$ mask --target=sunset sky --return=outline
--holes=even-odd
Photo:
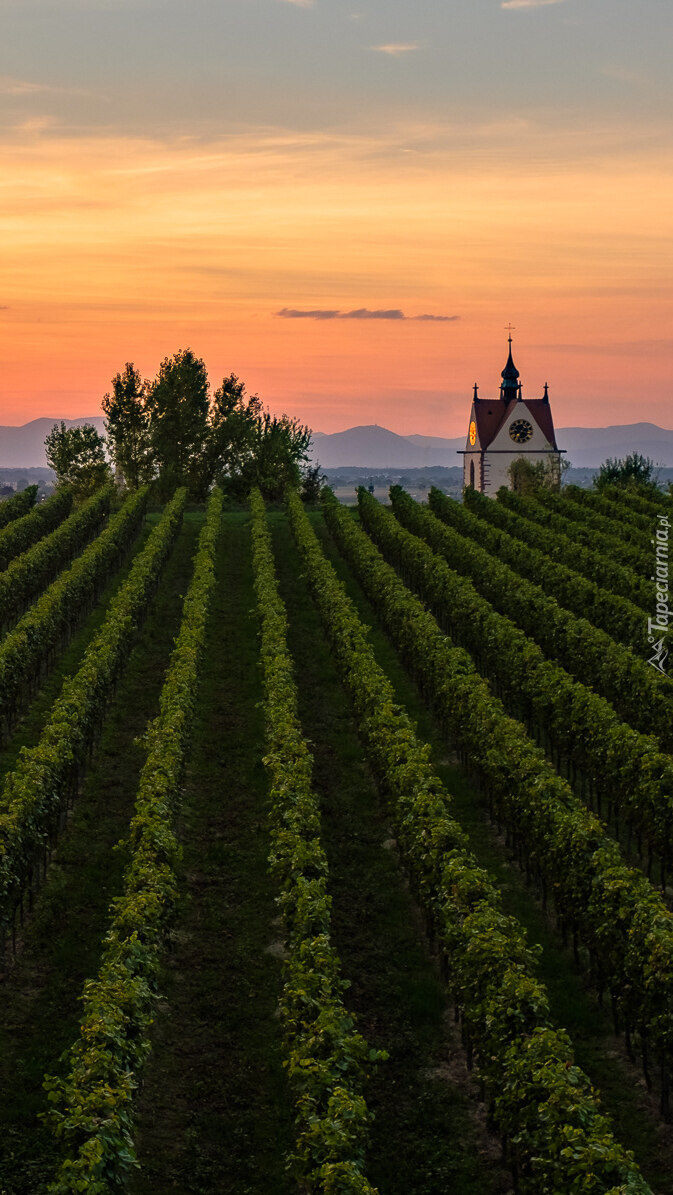
[[[205,359],[213,385],[233,370],[277,412],[286,411],[324,432],[375,422],[399,432],[457,436],[465,430],[474,381],[483,396],[495,392],[507,353],[505,324],[513,323],[515,358],[527,397],[538,397],[548,380],[556,426],[652,421],[673,428],[673,71],[673,3],[663,0],[0,0],[3,30],[0,87],[2,122],[0,317],[3,339],[0,379],[0,423],[19,424],[38,416],[94,416],[113,375],[129,360],[152,377],[163,357],[188,346]]]

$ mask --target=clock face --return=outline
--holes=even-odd
[[[522,444],[528,441],[531,437],[533,433],[533,427],[526,419],[517,419],[509,426],[509,434],[512,440],[518,444]]]
[[[471,421],[469,427],[469,443],[474,446],[476,439],[476,425],[474,421]]]

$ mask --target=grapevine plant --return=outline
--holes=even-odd
[[[623,863],[618,846],[608,835],[601,821],[585,807],[529,738],[523,725],[507,715],[463,648],[455,648],[426,608],[414,597],[364,533],[339,509],[333,496],[324,502],[331,524],[338,524],[339,542],[378,611],[391,638],[406,661],[423,692],[434,705],[444,729],[485,786],[494,816],[509,829],[510,842],[529,876],[535,880],[544,899],[552,895],[563,931],[583,940],[589,952],[593,974],[600,988],[607,988],[628,1032],[639,1031],[646,1064],[648,1045],[657,1050],[662,1072],[662,1111],[668,1116],[669,1075],[673,1066],[673,917],[646,878]]]
[[[38,881],[66,810],[74,798],[90,752],[100,732],[105,712],[119,677],[131,651],[182,522],[186,490],[178,491],[133,564],[127,579],[110,604],[104,622],[87,649],[77,673],[65,681],[36,746],[22,748],[15,770],[7,775],[0,796],[0,942],[4,953],[7,931],[14,933],[17,909],[22,909],[25,890],[31,891]],[[120,551],[137,527],[138,514],[143,512],[146,492],[131,497],[103,534],[116,536],[108,550]]]
[[[642,656],[647,650],[647,618],[641,608],[626,598],[613,593],[581,575],[576,569],[549,557],[547,551],[516,538],[510,522],[515,516],[484,495],[469,496],[462,505],[433,486],[428,497],[430,507],[440,520],[465,538],[478,544],[485,553],[515,574],[531,582],[539,592],[554,600],[567,612],[586,620],[596,629],[625,649],[631,648]],[[484,503],[496,508],[496,515],[484,509]],[[508,523],[507,529],[501,525],[501,520]]]
[[[65,488],[56,492],[52,497],[0,529],[0,568],[4,569],[16,557],[31,547],[50,531],[54,529],[69,515],[72,508],[73,498],[71,491]],[[0,504],[0,513],[4,508],[5,504]]]
[[[634,576],[641,580],[650,580],[652,572],[652,555],[650,547],[645,548],[625,537],[611,520],[581,509],[558,494],[548,491],[524,495],[503,487],[498,492],[498,502],[527,520],[541,525],[600,554],[602,559],[610,559],[618,562]]]
[[[48,534],[44,534],[35,544],[14,558],[0,575],[0,635],[29,607],[34,599],[50,584],[62,569],[69,565],[100,530],[109,512],[114,486],[105,486]],[[43,508],[38,507],[35,516]]]
[[[289,952],[283,965],[284,985],[280,1003],[288,1075],[295,1101],[296,1148],[289,1164],[303,1191],[361,1195],[374,1191],[363,1172],[370,1116],[362,1092],[369,1067],[387,1055],[369,1048],[342,1000],[349,983],[340,976],[340,962],[330,940],[331,898],[327,892],[328,864],[321,842],[319,802],[312,788],[312,759],[299,722],[292,660],[287,643],[287,618],[276,580],[271,543],[261,492],[253,490],[251,499],[255,588],[261,628],[261,655],[264,681],[267,752],[265,760],[270,780],[271,870],[280,887],[279,903]]]
[[[27,513],[35,504],[37,496],[38,486],[34,484],[17,493],[12,497],[0,503],[0,529],[4,527]]]
[[[295,537],[334,656],[352,700],[370,764],[389,807],[397,837],[418,898],[428,913],[445,957],[450,989],[460,1011],[468,1052],[476,1055],[492,1118],[500,1130],[519,1190],[526,1195],[591,1192],[648,1192],[630,1153],[617,1144],[588,1079],[574,1063],[568,1036],[550,1024],[547,993],[534,976],[535,956],[516,920],[503,913],[496,887],[468,850],[466,836],[452,816],[450,797],[429,764],[430,747],[419,742],[407,713],[396,703],[392,685],[376,661],[364,627],[322,551],[298,498],[288,495],[288,512]],[[378,583],[383,601],[396,579],[380,572]],[[468,657],[462,652],[463,676],[475,683]],[[450,690],[460,673],[446,673],[443,684]],[[484,710],[482,733],[488,734],[488,715]]]
[[[143,519],[149,493],[149,486],[130,497],[97,538],[81,554],[42,594],[0,644],[0,732],[6,736],[11,732],[20,711],[38,687],[40,681],[70,637],[85,614],[93,607],[110,575],[115,571],[137,534]]]
[[[635,504],[630,501],[626,502],[621,507],[616,505],[611,487],[609,496],[591,489],[587,489],[574,485],[570,485],[564,488],[564,498],[580,507],[603,515],[613,521],[613,525],[621,527],[625,524],[638,532],[641,542],[651,536],[652,520],[651,516],[638,510]],[[662,501],[666,502],[666,498],[662,496]]]
[[[501,613],[505,614],[538,643],[546,655],[559,661],[571,675],[589,685],[609,701],[625,721],[643,733],[659,735],[665,750],[673,750],[673,682],[657,676],[647,663],[607,634],[563,608],[534,583],[520,576],[475,540],[467,537],[435,516],[438,509],[443,515],[445,496],[438,491],[431,491],[433,511],[425,510],[398,486],[391,488],[391,499],[396,516],[405,527],[421,537],[457,571],[470,577],[479,591]],[[480,521],[476,519],[478,534],[482,537]]]
[[[660,859],[663,888],[669,870],[673,840],[673,758],[662,751],[656,736],[641,734],[622,721],[608,701],[574,678],[558,662],[548,659],[540,647],[505,615],[497,612],[468,579],[455,571],[421,539],[407,530],[362,487],[358,497],[361,521],[389,563],[393,565],[407,585],[425,601],[444,630],[469,651],[480,672],[489,677],[513,713],[544,738],[555,753],[557,766],[563,758],[571,762],[576,773],[588,777],[597,796],[599,815],[604,804],[619,830],[620,821],[625,821],[638,843]],[[341,542],[345,542],[345,524],[336,504],[325,500],[326,518]]]
[[[507,552],[501,557],[507,560],[515,558],[510,538],[523,546],[524,563],[518,558],[516,570],[535,579],[542,577],[546,588],[547,569],[542,574],[537,567],[540,563],[538,552],[561,567],[549,572],[550,591],[565,607],[578,609],[589,617],[597,604],[600,611],[597,617],[607,622],[609,632],[621,638],[616,632],[623,624],[626,644],[632,643],[634,647],[642,646],[642,630],[647,620],[629,608],[635,605],[649,614],[656,599],[653,585],[600,551],[580,545],[559,531],[543,527],[525,518],[506,502],[496,501],[468,487],[464,495],[464,507],[483,521],[507,534]],[[525,511],[527,500],[524,495],[515,494]],[[617,595],[622,601],[609,602],[611,595]],[[512,493],[503,486],[501,494]]]
[[[143,1064],[151,1050],[151,1030],[158,991],[159,968],[167,929],[174,913],[178,891],[176,869],[181,855],[175,825],[182,798],[184,768],[190,739],[210,600],[215,581],[214,560],[221,519],[222,493],[215,489],[210,499],[194,562],[193,576],[185,599],[181,624],[160,697],[158,714],[143,737],[147,753],[126,844],[131,856],[124,874],[122,895],[112,902],[110,927],[103,944],[102,962],[97,977],[85,983],[80,1036],[62,1058],[67,1070],[65,1077],[48,1076],[44,1083],[52,1106],[47,1118],[65,1156],[49,1191],[57,1195],[84,1191],[96,1195],[122,1190],[137,1161],[133,1139],[133,1102]],[[170,505],[181,517],[186,491],[182,489]]]

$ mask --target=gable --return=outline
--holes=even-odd
[[[507,451],[515,453],[525,451],[548,451],[557,449],[549,404],[541,400],[514,400],[508,403],[498,429],[489,446],[491,450]],[[516,420],[524,420],[531,424],[533,431],[529,439],[521,444],[510,438],[509,429]]]

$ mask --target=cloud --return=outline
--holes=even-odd
[[[425,314],[407,318],[419,321],[432,322],[432,321],[445,322],[457,322],[461,317],[457,315],[445,316],[447,315]]]
[[[400,309],[372,310],[365,308],[361,308],[352,311],[340,313],[337,318],[361,320],[369,319],[388,320],[402,320],[405,318],[404,314]]]
[[[340,314],[338,310],[306,310],[304,311],[292,309],[285,308],[275,313],[275,315],[283,318],[292,319],[306,318],[313,319],[322,319],[322,320],[339,318]]]
[[[535,8],[565,2],[565,0],[501,0],[501,9],[512,9]]]
[[[419,43],[389,43],[370,47],[374,51],[386,54],[392,56],[398,56],[419,49]]]
[[[290,3],[300,7],[308,8],[313,6],[315,0],[284,0],[284,2]]]
[[[290,319],[305,319],[328,320],[338,319],[367,320],[386,320],[436,322],[456,322],[460,317],[456,315],[451,316],[432,314],[424,314],[416,316],[406,316],[401,309],[372,309],[361,308],[346,312],[330,309],[303,310],[284,308],[274,314],[279,317]]]
[[[17,96],[44,95],[44,93],[81,96],[91,94],[85,89],[74,87],[65,87],[33,82],[8,76],[0,76],[0,95]]]

